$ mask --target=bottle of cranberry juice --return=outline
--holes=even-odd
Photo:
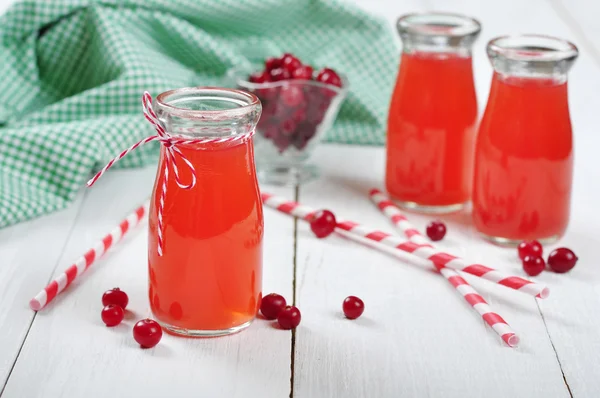
[[[567,74],[578,55],[578,50],[572,43],[556,38],[532,35],[521,35],[496,38],[488,43],[487,52],[494,69],[488,103],[481,123],[477,140],[474,177],[473,218],[476,228],[487,238],[495,243],[514,245],[523,240],[536,240],[550,242],[559,238],[566,230],[569,218],[573,165],[573,151],[572,132],[567,93]]]
[[[477,103],[472,68],[471,47],[480,32],[480,24],[474,19],[465,16],[450,14],[429,13],[405,15],[398,20],[398,29],[404,45],[399,72],[389,111],[387,138],[386,187],[391,196],[404,207],[426,212],[444,213],[459,210],[470,200],[471,192],[473,152],[477,118]]]

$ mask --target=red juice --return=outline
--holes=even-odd
[[[569,112],[566,80],[558,81],[552,79],[508,77],[495,73],[486,110],[480,126],[476,149],[476,164],[474,173],[473,220],[478,230],[489,237],[515,241],[530,239],[549,239],[559,237],[565,232],[569,217],[573,162],[572,130]]]
[[[477,119],[477,104],[473,78],[472,57],[450,52],[415,52],[402,54],[400,69],[390,106],[388,122],[387,143],[386,187],[391,196],[409,206],[425,208],[445,207],[449,210],[457,209],[470,200],[474,143]]]
[[[151,204],[149,227],[149,296],[152,312],[161,323],[190,331],[223,331],[243,325],[254,318],[260,305],[262,270],[263,215],[254,166],[252,139],[241,144],[225,147],[218,144],[204,145],[201,149],[191,146],[179,146],[181,150],[196,170],[197,184],[193,189],[185,190],[178,187],[172,174],[168,180],[164,210],[163,257],[157,255],[157,210],[164,177],[164,149],[163,147]],[[186,166],[179,169],[183,181],[189,181],[190,172]]]

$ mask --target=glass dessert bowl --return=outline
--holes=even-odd
[[[287,74],[279,80],[273,81],[268,77],[269,71],[259,72],[250,69],[238,68],[229,70],[228,75],[237,88],[253,93],[261,100],[263,112],[257,126],[255,138],[255,158],[259,182],[278,185],[292,185],[306,182],[319,175],[316,167],[307,163],[314,150],[334,121],[348,90],[348,83],[345,76],[333,73],[337,79],[332,84],[313,79],[312,67],[304,70],[305,77],[298,78],[299,74]],[[327,80],[327,76],[321,77],[331,69],[324,69],[317,75],[320,80]],[[277,75],[278,71],[271,71],[271,75]]]

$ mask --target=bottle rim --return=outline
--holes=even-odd
[[[490,40],[486,46],[488,55],[493,58],[500,56],[510,60],[530,62],[555,62],[574,59],[578,56],[579,51],[576,45],[566,40],[551,36],[535,34],[521,34],[501,36]]]
[[[408,34],[432,37],[445,37],[460,38],[478,34],[481,30],[481,24],[477,19],[460,14],[439,12],[423,12],[421,13],[412,13],[404,15],[398,18],[396,25],[397,29],[400,34]]]
[[[158,109],[170,115],[188,119],[203,120],[207,121],[239,118],[261,109],[261,103],[258,97],[251,93],[241,90],[218,87],[186,87],[166,91],[158,95],[155,100]],[[217,109],[195,109],[190,106],[192,104],[198,104],[203,101],[211,101],[212,107]],[[218,105],[223,105],[221,110]]]

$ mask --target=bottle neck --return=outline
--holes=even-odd
[[[519,35],[502,37],[491,40],[487,46],[487,53],[495,72],[505,79],[527,79],[533,81],[538,80],[543,84],[550,82],[557,84],[566,83],[567,75],[578,55],[578,50],[573,44],[563,40],[545,36],[531,35]]]
[[[156,100],[157,106],[157,116],[166,128],[167,132],[170,136],[192,139],[212,139],[221,138],[225,140],[236,137],[242,137],[254,131],[261,113],[262,108],[259,99],[254,95],[240,90],[206,87],[196,87],[194,88],[184,88],[168,91],[159,95]]]
[[[463,57],[470,56],[472,47],[480,32],[481,28],[479,22],[471,18],[457,14],[437,13],[425,13],[423,14],[408,14],[398,19],[397,28],[403,44],[403,52],[408,54],[417,52],[426,53],[457,55]]]

